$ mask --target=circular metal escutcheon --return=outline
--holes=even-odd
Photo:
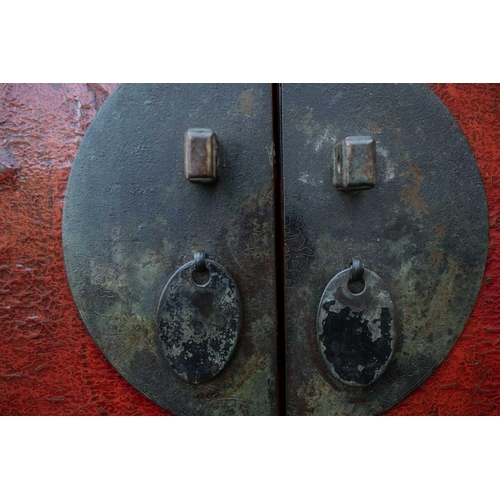
[[[143,394],[176,415],[271,415],[277,412],[276,381],[276,321],[272,173],[268,163],[272,144],[271,100],[268,84],[123,84],[106,100],[88,129],[78,151],[67,186],[63,218],[63,247],[67,276],[74,300],[89,332],[104,355],[126,380]],[[219,180],[212,184],[191,184],[184,176],[184,137],[187,130],[202,127],[215,131],[220,142]],[[190,265],[178,270],[202,250],[219,262],[205,261],[212,273],[211,282],[202,289],[187,279]],[[194,328],[192,344],[182,345],[189,326]],[[180,309],[171,294],[175,288],[184,302]],[[163,293],[159,322],[163,342],[158,337],[158,306]],[[174,323],[184,314],[190,325]],[[238,293],[244,298],[240,312]],[[182,352],[192,361],[186,366]],[[216,336],[215,327],[223,328]]]
[[[426,85],[360,84],[283,85],[282,99],[283,165],[287,250],[285,319],[287,327],[287,403],[290,414],[333,415],[363,415],[384,413],[424,382],[443,360],[458,339],[473,308],[482,281],[488,246],[488,213],[484,186],[472,151],[457,122],[439,99]],[[393,355],[384,373],[370,385],[355,387],[339,382],[325,366],[318,351],[316,320],[319,302],[326,286],[354,255],[361,258],[366,267],[382,278],[394,304],[393,320],[398,333]],[[335,146],[351,136],[372,137],[376,146],[376,183],[371,190],[339,191],[331,182]]]

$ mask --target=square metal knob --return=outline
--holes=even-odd
[[[184,168],[185,177],[191,182],[196,183],[212,183],[216,181],[218,177],[218,140],[216,134],[210,129],[193,128],[187,130],[184,136],[185,159]]]
[[[375,142],[373,138],[368,136],[353,136],[345,139],[334,147],[334,156],[332,182],[339,190],[347,191],[373,188],[375,184],[376,170],[376,153]]]

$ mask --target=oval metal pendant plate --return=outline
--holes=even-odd
[[[353,293],[348,289],[352,270],[346,269],[335,276],[327,286],[323,294],[318,311],[317,324],[317,335],[320,352],[330,374],[344,384],[357,387],[370,385],[380,377],[387,367],[392,357],[396,341],[396,333],[394,323],[394,308],[390,295],[381,279],[374,273],[365,269],[363,278],[366,287],[359,293]]]
[[[194,277],[196,272],[194,261],[189,262],[174,273],[163,291],[158,310],[158,332],[160,343],[172,370],[181,378],[187,382],[196,384],[210,380],[226,366],[234,351],[238,338],[241,321],[241,309],[238,291],[235,283],[227,271],[220,265],[212,260],[206,260],[209,275],[207,283],[197,284]]]

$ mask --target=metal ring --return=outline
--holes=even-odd
[[[206,261],[207,255],[205,252],[196,251],[194,254],[194,259],[196,271],[201,272],[205,272],[208,270],[206,265]]]
[[[351,262],[350,264],[351,270],[351,279],[355,281],[359,281],[363,278],[364,270],[364,266],[363,262],[360,258],[354,257]]]

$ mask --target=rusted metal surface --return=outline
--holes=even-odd
[[[487,208],[484,189],[474,156],[458,125],[437,97],[424,85],[284,85],[282,90],[284,203],[286,220],[286,288],[285,297],[287,364],[287,413],[311,415],[378,414],[389,409],[422,383],[443,360],[459,336],[475,302],[484,270],[488,238]],[[335,380],[327,370],[319,350],[315,328],[317,308],[326,285],[354,254],[359,256],[368,268],[382,278],[394,303],[394,320],[398,333],[393,358],[384,374],[368,387],[349,387]],[[371,135],[377,143],[377,185],[369,191],[341,192],[331,188],[331,159],[335,145],[344,138],[353,135]]]
[[[344,384],[356,387],[366,386],[376,381],[384,372],[392,358],[396,341],[396,331],[394,323],[394,308],[389,292],[379,276],[367,269],[357,278],[354,269],[346,269],[337,274],[328,284],[322,296],[318,310],[317,325],[317,334],[320,353],[330,374]],[[352,283],[355,279],[363,285],[359,290],[352,290]]]
[[[347,137],[334,148],[333,157],[333,168],[332,183],[340,190],[345,191],[363,189],[370,189],[374,187],[376,180],[376,150],[375,141],[369,136],[354,136],[352,137]]]
[[[120,373],[140,391],[163,407],[176,414],[270,415],[276,413],[276,326],[273,214],[274,206],[270,90],[267,84],[207,85],[172,85],[121,85],[105,103],[87,131],[72,168],[67,190],[63,220],[63,248],[68,278],[74,299],[87,328],[101,350]],[[196,250],[204,250],[230,273],[241,295],[242,313],[241,335],[229,363],[217,376],[205,383],[189,384],[174,373],[159,345],[157,331],[157,309],[162,292],[173,273],[191,259]],[[220,177],[216,184],[202,185],[186,182],[183,173],[184,150],[183,139],[185,131],[201,125],[217,132],[220,142]]]
[[[158,332],[160,344],[173,371],[182,379],[192,384],[203,383],[213,378],[227,365],[235,349],[241,325],[241,309],[239,293],[236,284],[227,271],[214,260],[203,260],[203,269],[199,270],[195,260],[188,263],[175,272],[163,291],[158,310]],[[201,278],[199,282],[195,276],[198,272]],[[202,276],[206,269],[207,277]]]
[[[185,157],[184,168],[185,177],[191,182],[196,183],[212,183],[216,181],[218,177],[218,162],[219,158],[218,147],[218,139],[216,134],[210,129],[201,129],[191,129],[187,130],[184,136]]]

